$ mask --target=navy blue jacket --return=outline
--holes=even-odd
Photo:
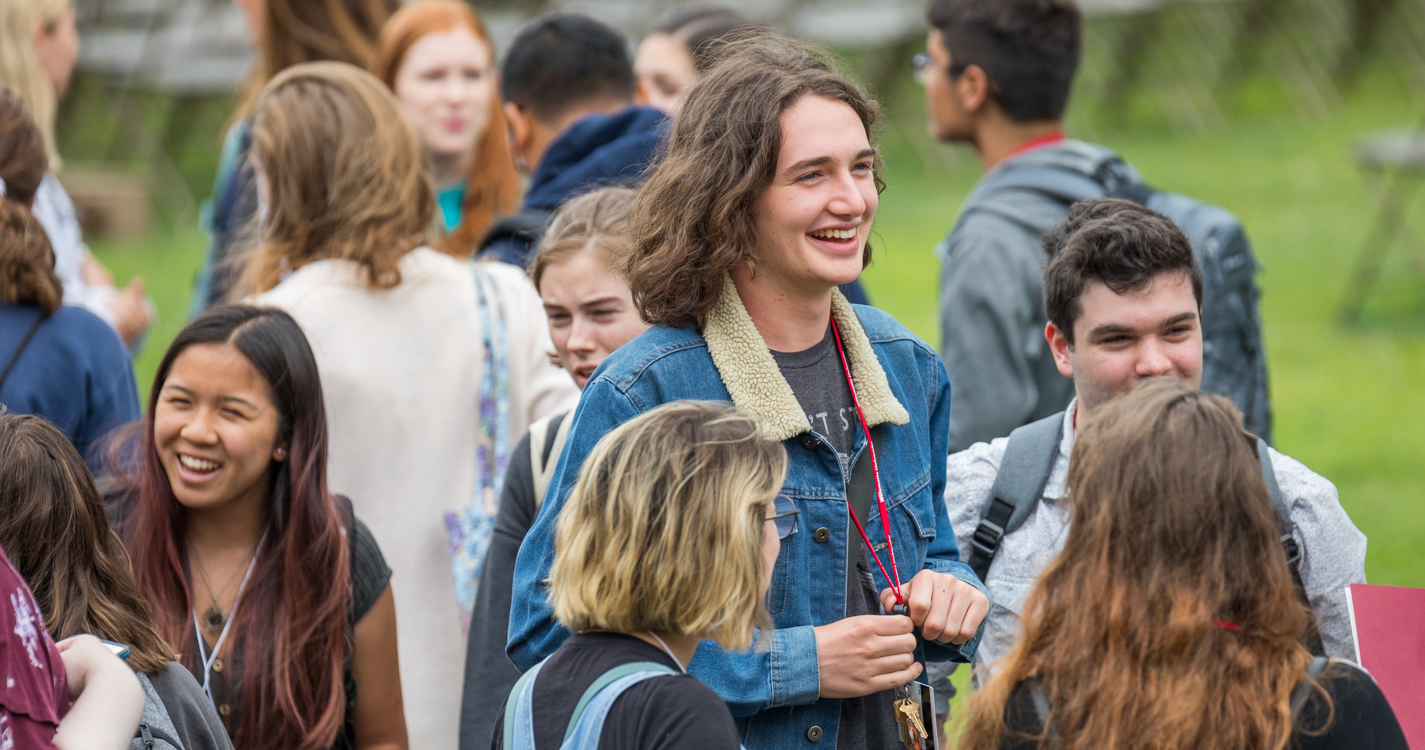
[[[640,181],[656,162],[672,121],[661,111],[644,106],[631,106],[613,113],[592,115],[578,120],[555,139],[542,158],[530,182],[520,215],[545,219],[556,209],[579,195],[601,187],[634,184]],[[480,257],[487,260],[497,260],[525,268],[539,235],[522,227],[514,232],[498,223],[482,243]]]
[[[57,426],[96,470],[103,463],[90,449],[107,433],[140,417],[140,407],[135,379],[127,350],[114,331],[96,315],[81,308],[64,306],[41,323],[0,388],[0,402],[11,412],[40,415]],[[0,370],[9,361],[40,312],[37,306],[0,304]]]

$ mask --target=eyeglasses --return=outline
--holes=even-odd
[[[925,85],[927,81],[929,71],[933,62],[927,53],[918,53],[912,59],[912,66],[915,81],[921,85]]]
[[[795,506],[791,499],[784,495],[779,494],[776,498],[774,508],[776,514],[765,519],[770,522],[774,522],[779,539],[785,540],[795,529],[796,519],[800,512]]]

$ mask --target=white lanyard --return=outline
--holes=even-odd
[[[255,566],[256,560],[260,554],[267,532],[264,531],[242,580],[227,619],[221,631],[218,639],[211,653],[205,654],[204,643],[197,612],[193,610],[193,619],[203,670],[202,690],[216,707],[210,685],[211,669],[217,659],[232,623],[236,618],[236,613],[242,594]]]
[[[687,671],[680,660],[675,656],[664,640],[651,630],[647,631],[653,638],[657,640],[662,649],[670,656],[683,674],[687,674]]]

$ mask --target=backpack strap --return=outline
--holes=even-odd
[[[607,713],[618,696],[638,682],[654,677],[680,674],[675,670],[656,662],[632,662],[610,669],[593,682],[586,690],[575,707],[564,736],[562,748],[577,749],[579,744],[570,745],[570,740],[579,731],[595,741],[588,747],[595,748]],[[587,712],[590,723],[584,727],[580,726]]]
[[[1286,555],[1295,590],[1299,601],[1306,607],[1312,618],[1306,644],[1311,653],[1317,656],[1325,656],[1324,646],[1300,571],[1301,550],[1294,536],[1295,526],[1274,472],[1267,444],[1260,436],[1257,440],[1257,451],[1263,476],[1282,528],[1281,544]]]
[[[562,749],[596,748],[608,712],[617,698],[630,687],[647,679],[680,674],[676,670],[656,662],[632,662],[612,668],[601,675],[586,690],[575,707],[561,744]],[[533,690],[536,679],[547,658],[525,673],[515,684],[506,703],[503,730],[503,750],[535,750],[532,710]]]
[[[1289,705],[1291,717],[1294,723],[1299,717],[1311,692],[1313,685],[1329,662],[1326,656],[1315,656],[1308,667],[1306,677],[1298,684],[1291,696]]]
[[[503,737],[502,750],[534,750],[532,719],[532,692],[534,681],[545,662],[541,661],[520,677],[510,691],[505,707],[502,730]],[[516,729],[520,731],[516,744]]]
[[[540,419],[530,426],[530,454],[533,482],[535,509],[539,509],[547,492],[573,420],[569,418],[570,414],[564,413]],[[551,438],[550,427],[554,430]]]
[[[142,743],[143,750],[153,750],[159,741],[165,743],[176,750],[183,750],[183,745],[176,739],[172,737],[162,730],[145,724],[139,724],[134,740]]]
[[[0,375],[0,388],[4,384],[21,355],[25,350],[45,318],[45,314],[42,309],[38,314],[16,349],[12,354]]]
[[[1038,679],[1032,679],[1028,684],[1034,707],[1040,721],[1040,725],[1045,737],[1050,740],[1051,745],[1057,745],[1058,737],[1058,731],[1054,723],[1050,704],[1044,691],[1042,685]]]
[[[1061,440],[1065,412],[1061,412],[1015,429],[1010,435],[989,496],[982,507],[978,525],[971,538],[971,566],[982,582],[986,580],[990,565],[1004,537],[1020,527],[1041,498],[1056,458]]]

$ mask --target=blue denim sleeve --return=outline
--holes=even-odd
[[[943,500],[946,481],[946,468],[949,439],[951,388],[943,363],[937,358],[932,365],[938,386],[932,409],[930,424],[932,440],[931,465],[932,498],[935,506],[936,534],[927,551],[924,568],[952,575],[973,585],[988,597],[988,590],[969,566],[961,560],[955,533]],[[943,661],[970,662],[984,634],[985,626],[982,622],[973,638],[959,646],[925,641],[926,660],[931,661]]]
[[[520,547],[513,576],[513,589],[506,654],[521,671],[527,670],[551,654],[569,635],[569,631],[555,620],[548,601],[545,583],[553,561],[555,521],[577,479],[584,460],[603,436],[640,412],[628,397],[604,378],[596,377],[587,386],[576,409],[567,439],[546,497],[532,526]]]
[[[814,628],[810,625],[775,630],[771,634],[770,647],[758,645],[746,652],[728,652],[709,640],[701,642],[689,666],[689,672],[714,690],[725,702],[734,717],[750,716],[773,707],[810,704],[819,697],[819,665]]]

